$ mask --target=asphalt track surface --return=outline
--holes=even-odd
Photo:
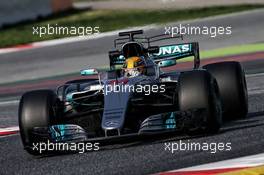
[[[35,157],[30,155],[24,151],[18,134],[16,135],[0,138],[0,162],[1,166],[0,170],[0,174],[83,174],[147,174],[186,167],[233,158],[260,153],[263,153],[264,137],[263,139],[264,127],[264,72],[258,72],[253,65],[257,65],[264,64],[264,61],[247,62],[243,63],[245,69],[254,69],[256,73],[247,75],[247,80],[249,92],[249,114],[247,118],[242,120],[228,122],[224,125],[219,134],[208,136],[204,136],[193,138],[182,135],[172,136],[168,138],[157,138],[149,140],[127,142],[125,143],[101,147],[101,150],[94,152],[88,152],[81,154],[74,154],[60,155],[45,157]],[[176,151],[172,154],[169,150],[165,151],[165,143],[179,143],[180,138],[185,143],[221,143],[226,143],[230,142],[232,149],[229,151],[219,151],[214,154],[209,151]],[[17,103],[0,106],[1,126],[4,119],[7,125],[17,125]],[[3,120],[2,116],[6,116]]]
[[[59,45],[13,53],[0,55],[0,84],[21,80],[38,78],[76,72],[87,67],[87,66],[96,67],[110,64],[109,63],[107,52],[113,48],[113,40],[118,36],[114,35],[101,38],[94,39],[78,42]],[[154,27],[146,31],[147,36],[159,35],[165,33],[164,26],[177,26],[181,23],[184,25],[189,24],[191,26],[208,27],[215,26],[232,27],[232,35],[220,35],[214,38],[213,38],[208,35],[190,35],[186,36],[183,42],[194,41],[198,41],[200,44],[200,49],[205,50],[225,47],[242,44],[262,42],[264,41],[264,31],[262,30],[264,27],[264,9],[254,10],[254,11],[232,14],[204,19],[200,19],[194,21],[175,23]],[[180,40],[176,40],[176,42],[181,42]]]
[[[41,157],[33,157],[24,151],[20,140],[20,136],[16,135],[0,138],[0,174],[147,174],[186,167],[201,164],[254,154],[263,153],[264,137],[263,139],[264,127],[264,72],[263,70],[264,60],[258,60],[256,61],[244,62],[242,63],[247,73],[247,79],[249,94],[249,116],[245,119],[226,123],[219,134],[210,136],[205,136],[192,138],[182,135],[174,136],[164,139],[156,138],[153,140],[148,140],[112,145],[106,147],[102,147],[100,151],[93,152],[89,152],[82,154],[70,154],[57,156]],[[33,50],[24,52],[1,55],[0,57],[7,66],[13,66],[18,69],[22,66],[20,73],[23,74],[23,69],[34,63],[33,56],[39,63],[41,68],[45,61],[50,62],[56,60],[58,64],[62,62],[64,55],[68,60],[72,57],[81,58],[87,54],[92,54],[92,50],[87,49],[82,50],[73,44],[69,44],[66,50],[64,50],[66,46],[59,46]],[[208,143],[231,142],[232,149],[229,151],[220,151],[214,154],[207,151],[177,151],[173,153],[165,150],[165,142],[174,142],[178,143],[181,138],[183,142]],[[13,126],[17,125],[17,103],[0,104],[1,127]],[[216,48],[228,44],[228,39],[214,41],[209,38],[205,42],[205,49]],[[250,38],[254,38],[256,36],[247,34],[248,41],[243,41],[238,37],[232,41],[230,36],[230,43],[250,42]],[[256,11],[248,16],[255,14],[256,20],[249,18],[249,21],[255,21],[254,25],[264,24],[262,20],[257,21],[258,16],[263,16],[263,10],[260,14],[256,15]],[[90,43],[77,43],[77,45],[91,47]],[[254,42],[260,42],[264,39],[260,36],[254,39]],[[11,100],[19,99],[19,97],[7,97]],[[17,64],[13,63],[8,58],[18,62]],[[259,34],[259,30],[255,29],[255,34]],[[92,43],[100,47],[100,43]],[[104,62],[100,62],[95,64],[104,64]],[[24,62],[27,57],[29,62]],[[8,77],[8,72],[3,75]],[[54,57],[48,57],[53,55],[50,53],[54,53]],[[2,76],[1,79],[8,78]],[[76,52],[76,49],[81,52]],[[256,26],[249,26],[254,28]]]

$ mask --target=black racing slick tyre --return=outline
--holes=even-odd
[[[33,150],[33,143],[35,143],[40,142],[40,138],[32,133],[34,127],[47,127],[51,124],[53,119],[55,118],[56,112],[57,107],[56,106],[59,100],[54,92],[50,90],[34,90],[36,91],[31,91],[24,94],[21,99],[20,101],[19,108],[19,125],[21,138],[25,149],[31,154],[38,154],[38,152]]]
[[[197,124],[195,129],[191,128],[186,131],[191,134],[214,134],[218,132],[221,126],[222,122],[222,113],[221,104],[218,87],[216,81],[207,71],[201,70],[192,70],[194,71],[182,72],[179,78],[178,100],[179,104],[179,108],[181,111],[185,111],[197,109],[204,109],[205,112],[199,122],[200,124]]]
[[[226,120],[243,118],[247,116],[248,110],[248,99],[247,86],[245,78],[245,74],[242,67],[240,63],[238,62],[232,61],[234,62],[224,62],[209,64],[202,67],[205,69],[212,74],[211,75],[216,79],[219,89],[222,103],[223,107],[223,119]]]

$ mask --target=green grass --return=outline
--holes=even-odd
[[[204,59],[218,57],[228,56],[231,55],[235,55],[248,53],[252,53],[257,52],[264,51],[264,43],[260,43],[256,44],[250,44],[235,46],[233,46],[225,48],[215,49],[208,51],[202,51],[201,54],[201,58]]]
[[[213,7],[193,9],[177,10],[122,10],[124,11],[116,10],[103,10],[89,11],[75,12],[69,13],[65,15],[58,15],[41,20],[37,22],[30,22],[24,23],[6,28],[0,30],[0,48],[14,45],[46,40],[49,40],[58,38],[69,37],[69,35],[47,35],[40,37],[37,35],[33,35],[33,27],[42,26],[46,26],[49,24],[53,26],[57,25],[58,26],[69,27],[73,26],[77,27],[81,26],[86,27],[90,26],[93,27],[100,26],[100,32],[110,31],[125,28],[136,26],[141,26],[151,24],[165,24],[165,23],[191,19],[200,18],[241,11],[259,8],[263,8],[264,6],[258,5],[238,5],[240,6],[218,7]]]
[[[229,56],[237,55],[251,53],[260,52],[264,52],[264,43],[257,43],[255,44],[251,44],[239,45],[228,47],[221,48],[204,51],[201,51],[200,54],[200,59],[213,59],[213,58]],[[193,61],[193,57],[187,57],[180,60],[177,61],[179,62],[184,62]]]
[[[214,49],[206,51],[201,51],[200,54],[200,59],[212,59],[218,57],[230,56],[235,55],[250,53],[260,52],[264,52],[264,43],[258,43],[254,44],[250,44],[240,45],[228,47],[216,49]],[[177,61],[180,62],[184,62],[193,61],[193,57],[187,57],[185,58]]]

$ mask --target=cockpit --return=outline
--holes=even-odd
[[[122,48],[122,54],[125,58],[136,57],[140,57],[144,55],[144,48],[140,43],[136,42],[129,42],[125,44],[124,44]]]

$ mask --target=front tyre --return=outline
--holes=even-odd
[[[58,100],[57,96],[53,91],[49,90],[34,90],[36,91],[31,91],[24,94],[20,100],[18,117],[19,115],[19,125],[21,138],[25,149],[31,154],[38,154],[38,152],[33,150],[32,148],[34,143],[41,142],[40,138],[32,133],[34,127],[47,127],[52,123],[56,116],[58,107],[56,105],[58,104]]]

